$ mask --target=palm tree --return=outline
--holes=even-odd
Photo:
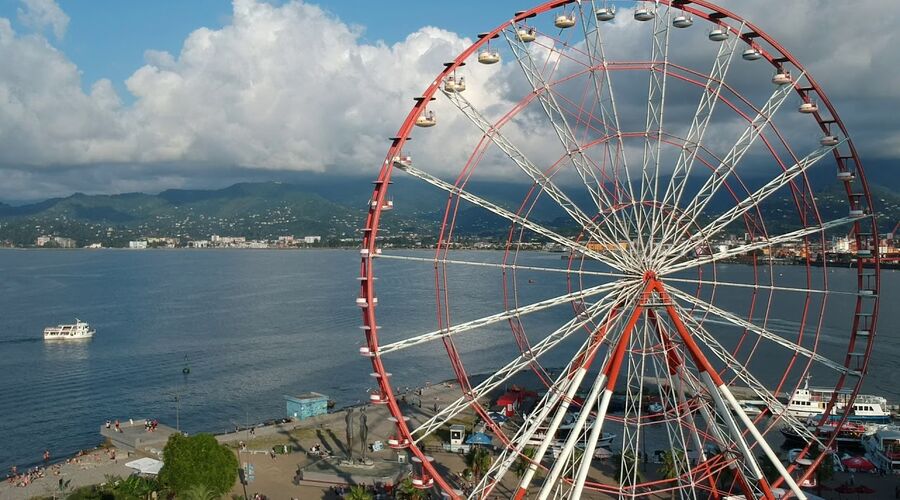
[[[373,495],[369,492],[361,485],[354,485],[349,491],[345,497],[346,500],[373,500]]]
[[[485,448],[474,445],[466,457],[466,464],[472,471],[479,481],[483,474],[490,468],[492,461],[490,454]]]
[[[217,495],[204,485],[197,484],[192,486],[182,493],[177,496],[178,500],[217,500]]]
[[[662,460],[662,464],[658,472],[666,479],[673,479],[681,475],[680,464],[684,464],[684,454],[681,450],[670,451],[672,450],[663,452]],[[674,489],[671,493],[671,498],[675,499],[676,492]]]
[[[684,463],[684,453],[677,449],[674,453],[671,451],[665,451],[662,456],[662,464],[659,470],[660,474],[666,479],[672,479],[677,477],[682,474],[678,467]]]
[[[423,500],[427,498],[425,492],[417,488],[413,485],[410,476],[405,479],[399,484],[395,490],[396,492],[396,498],[399,500]]]

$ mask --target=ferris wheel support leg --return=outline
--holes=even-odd
[[[531,481],[537,469],[551,442],[550,436],[555,435],[566,413],[570,403],[588,370],[587,367],[581,367],[575,375],[556,413],[547,430],[547,439],[543,440],[537,450],[520,482],[514,498],[518,500],[524,499]]]
[[[598,377],[588,397],[584,403],[578,420],[569,435],[564,447],[544,483],[538,496],[538,500],[546,500],[551,493],[571,453],[588,417],[590,412],[585,410],[593,405],[596,401],[600,388],[606,386],[603,394],[592,432],[597,432],[601,429],[617,378],[622,365],[631,334],[644,309],[643,305],[646,297],[653,287],[653,281],[649,280],[641,294],[641,298],[636,305],[615,346],[614,350],[602,372]],[[594,451],[586,446],[582,459],[582,467],[585,462],[589,465]],[[582,478],[580,489],[576,480],[575,487],[580,491],[584,482]],[[570,498],[578,498],[574,489]]]
[[[671,300],[667,300],[666,309],[682,339],[701,371],[701,377],[707,386],[720,412],[733,432],[737,431],[736,437],[747,460],[751,461],[753,471],[758,477],[760,486],[768,498],[772,493],[767,481],[760,469],[736,425],[728,407],[737,414],[743,424],[760,446],[769,460],[773,465],[798,499],[805,500],[806,496],[799,487],[743,410],[735,398],[701,351],[673,306]],[[661,283],[656,282],[656,291],[665,299],[669,299],[667,294]],[[722,395],[727,401],[723,400]]]
[[[537,450],[520,482],[514,498],[520,500],[524,498],[531,481],[551,442],[551,436],[554,436],[560,426],[570,404],[594,359],[602,341],[606,336],[609,326],[613,322],[616,315],[615,309],[595,336],[591,346],[584,353],[584,361],[580,363],[578,369],[573,375],[568,388],[546,433],[547,439],[543,440]],[[582,408],[582,413],[590,413],[583,410],[588,407],[586,403]]]

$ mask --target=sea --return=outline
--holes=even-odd
[[[99,430],[107,419],[156,419],[190,433],[228,431],[240,426],[286,416],[284,396],[314,391],[328,395],[339,407],[362,402],[373,383],[369,362],[357,352],[363,341],[360,310],[354,302],[358,293],[359,253],[355,250],[2,250],[0,258],[0,470],[39,463],[45,449],[57,458],[100,444]],[[609,280],[591,275],[580,281],[563,273],[536,271],[505,274],[495,267],[454,264],[443,266],[416,260],[382,259],[376,263],[379,322],[384,343],[436,330],[438,316],[459,323]],[[676,286],[724,309],[758,318],[768,309],[767,329],[792,339],[804,331],[804,345],[812,347],[812,333],[820,325],[818,351],[842,362],[852,313],[856,275],[852,269],[814,270],[813,286],[827,278],[829,288],[840,292],[823,301],[820,294],[808,299],[806,294],[721,286],[715,291],[686,282]],[[900,272],[884,270],[878,336],[864,389],[900,403],[900,342],[896,331],[900,322]],[[455,336],[467,373],[489,374],[513,359],[517,352],[507,321]],[[453,376],[443,344],[435,341],[387,355],[385,362],[398,388],[433,383]],[[738,351],[738,359],[754,353],[748,368],[767,384],[778,383],[791,354],[769,341],[749,336]],[[573,316],[571,306],[565,305],[522,318],[522,326],[532,344]],[[75,318],[90,322],[98,333],[88,342],[43,342],[41,334],[45,326],[74,322]],[[805,267],[778,266],[757,271],[759,282],[801,287],[808,281]],[[705,270],[702,279],[738,283],[753,283],[753,268],[731,264]],[[709,315],[703,325],[724,345],[734,348],[744,332]],[[563,367],[584,337],[575,334],[541,359],[544,366]],[[556,253],[522,252],[515,263],[563,270],[567,263]],[[503,251],[454,251],[448,258],[496,264],[503,259]],[[831,384],[835,373],[818,366],[812,369],[815,385]],[[450,291],[451,300],[438,309],[434,283]],[[434,251],[394,250],[393,255],[428,259]],[[799,360],[788,378],[791,385],[799,382]],[[684,273],[681,278],[696,279],[698,275]],[[691,314],[704,318],[700,307]],[[750,311],[752,293],[758,298]]]

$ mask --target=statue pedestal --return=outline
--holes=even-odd
[[[378,483],[396,485],[411,472],[410,465],[378,459],[367,459],[365,462],[333,459],[323,459],[310,464],[300,469],[297,480],[297,484],[320,486],[324,484],[344,485],[353,484],[371,484]]]

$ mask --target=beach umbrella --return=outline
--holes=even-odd
[[[865,485],[859,485],[853,490],[858,494],[868,494],[877,493],[875,492],[877,491],[872,488]]]
[[[492,444],[492,438],[485,434],[480,432],[476,432],[471,435],[466,439],[465,443],[472,445],[488,445],[488,446]]]
[[[871,462],[865,458],[861,456],[855,456],[857,457],[852,457],[842,460],[843,465],[848,469],[859,471],[867,472],[875,469],[875,465]]]

